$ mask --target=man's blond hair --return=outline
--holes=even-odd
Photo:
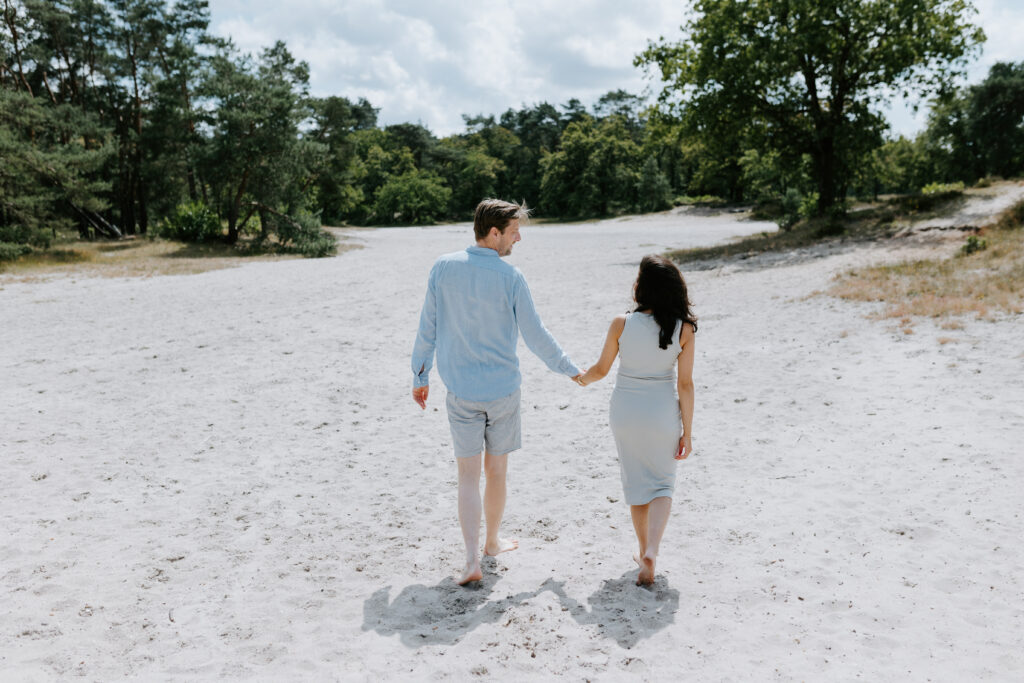
[[[488,198],[481,201],[475,209],[474,224],[474,232],[477,240],[485,239],[490,232],[491,228],[495,227],[503,234],[512,220],[522,220],[529,217],[530,211],[525,202],[517,203],[492,198]]]

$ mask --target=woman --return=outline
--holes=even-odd
[[[583,386],[601,379],[608,373],[616,356],[621,358],[610,406],[610,422],[618,452],[625,500],[631,507],[632,520],[639,544],[639,552],[634,558],[640,566],[637,585],[653,584],[656,558],[669,515],[675,480],[675,461],[687,458],[692,451],[691,430],[694,402],[692,374],[696,321],[691,311],[685,283],[679,270],[671,261],[655,254],[643,257],[634,287],[635,311],[613,319],[600,359],[596,364],[576,379]]]

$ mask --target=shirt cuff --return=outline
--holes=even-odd
[[[577,375],[582,374],[583,371],[579,368],[570,360],[566,359],[565,363],[564,374],[570,377],[573,377]]]
[[[414,379],[413,384],[414,388],[417,388],[429,385],[429,373],[425,373],[419,374],[414,375]]]

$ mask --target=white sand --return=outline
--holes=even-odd
[[[524,448],[512,457],[506,527],[521,548],[485,562],[485,581],[471,590],[453,585],[462,552],[443,388],[436,375],[425,414],[411,401],[409,359],[428,270],[435,256],[469,244],[469,227],[353,231],[365,248],[331,259],[260,264],[190,276],[20,283],[0,278],[0,681],[257,679],[262,680],[496,679],[639,680],[1018,680],[1024,677],[1024,446],[1024,315],[947,331],[924,321],[912,336],[863,316],[875,308],[813,295],[839,271],[894,255],[876,244],[807,252],[769,268],[766,257],[687,274],[698,317],[696,455],[680,466],[677,493],[653,591],[634,587],[633,538],[606,416],[613,379],[582,390],[523,350]],[[510,260],[524,271],[546,324],[580,365],[594,362],[612,316],[625,310],[641,255],[767,229],[770,225],[677,213],[597,223],[528,227]]]

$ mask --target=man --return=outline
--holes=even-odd
[[[529,215],[523,205],[487,198],[476,207],[474,222],[475,246],[439,257],[431,270],[412,359],[414,401],[425,410],[429,387],[429,374],[436,349],[439,373],[448,390],[446,402],[458,470],[458,515],[466,547],[466,563],[459,585],[482,579],[479,550],[481,449],[486,480],[483,507],[486,524],[485,554],[494,555],[518,548],[518,542],[497,535],[505,506],[507,455],[520,447],[520,377],[516,347],[519,332],[530,349],[554,371],[575,378],[581,373],[540,321],[522,272],[502,260],[520,239],[520,220]]]

